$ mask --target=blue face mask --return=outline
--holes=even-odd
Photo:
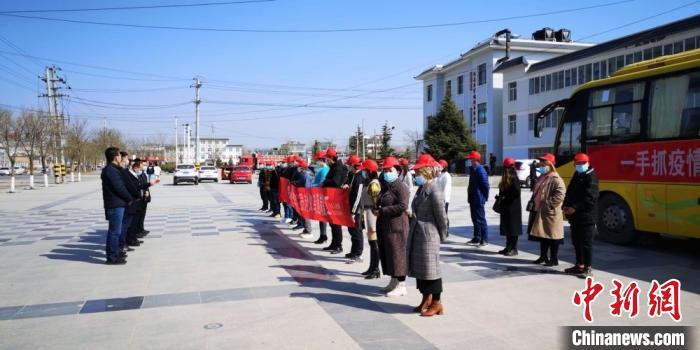
[[[426,180],[424,176],[420,175],[415,178],[415,181],[416,185],[421,186],[425,184],[426,182]]]
[[[360,173],[362,178],[365,179],[367,178],[367,172],[365,171],[361,171],[361,173]]]
[[[384,180],[388,183],[391,183],[395,181],[398,177],[397,173],[393,172],[384,172],[383,175]]]
[[[541,167],[538,167],[537,171],[542,174],[546,174],[548,171],[549,170],[548,167],[544,166],[539,166]]]
[[[589,169],[589,165],[587,164],[578,164],[574,166],[576,167],[575,168],[578,173],[584,173]]]

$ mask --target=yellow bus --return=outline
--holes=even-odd
[[[535,137],[542,136],[542,119],[557,108],[564,108],[555,139],[554,147],[558,171],[567,183],[574,173],[573,156],[582,151],[589,155],[600,182],[598,229],[600,237],[613,243],[624,244],[632,243],[640,231],[700,239],[700,49],[625,66],[608,78],[587,83],[581,86],[567,99],[551,103],[538,112],[535,119]]]

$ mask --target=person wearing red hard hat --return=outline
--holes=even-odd
[[[295,168],[296,164],[294,161],[293,155],[289,155],[285,157],[284,162],[280,164],[278,168],[278,172],[280,177],[285,179],[291,184],[293,176],[297,173]],[[292,206],[288,203],[282,201],[283,207],[284,218],[284,222],[294,227],[297,223]]]
[[[446,160],[440,159],[438,163],[440,172],[437,178],[437,183],[438,187],[442,192],[444,197],[445,205],[445,214],[447,218],[447,225],[448,231],[447,235],[449,236],[449,221],[448,212],[449,204],[451,199],[452,183],[452,177],[448,169],[449,166]]]
[[[561,177],[557,172],[555,167],[556,161],[554,155],[548,153],[537,158],[539,162],[538,170],[541,174],[536,183],[533,194],[528,206],[530,213],[528,224],[529,240],[540,241],[540,257],[532,263],[548,266],[558,266],[558,257],[559,245],[563,243],[564,237],[562,204],[565,196],[566,188]]]
[[[467,244],[482,247],[488,245],[488,228],[485,213],[485,204],[489,195],[489,183],[488,176],[484,168],[480,163],[481,159],[481,154],[477,151],[471,151],[465,158],[471,161],[471,165],[469,173],[468,192],[468,200],[474,231],[473,238]]]
[[[399,163],[395,157],[389,156],[382,161],[382,177],[383,183],[377,207],[374,211],[377,216],[378,242],[383,273],[392,277],[391,281],[382,291],[386,292],[386,297],[395,297],[407,295],[405,280],[408,271],[406,256],[408,229],[408,217],[406,213],[410,195],[408,189],[404,183],[398,180],[398,172],[396,167]]]
[[[323,182],[321,187],[330,188],[341,188],[347,179],[348,173],[347,168],[338,160],[336,150],[330,146],[325,152],[326,163],[328,164],[329,170],[327,175]],[[332,237],[330,245],[322,249],[328,251],[332,254],[338,254],[342,253],[342,226],[330,223]]]
[[[330,170],[330,169],[326,163],[326,152],[322,151],[317,151],[314,156],[314,163],[313,167],[314,171],[314,176],[311,188],[312,187],[322,187],[323,184]],[[318,244],[322,244],[327,241],[327,235],[326,230],[327,226],[326,222],[319,221],[319,228],[320,234],[318,239],[313,243]]]
[[[574,160],[576,170],[567,189],[563,206],[563,212],[570,224],[572,242],[574,246],[576,259],[575,265],[564,270],[567,273],[575,274],[579,277],[585,278],[591,275],[593,238],[597,233],[596,225],[598,209],[597,204],[599,196],[599,189],[598,180],[594,170],[590,165],[588,155],[581,153],[575,155]]]
[[[414,185],[414,178],[409,168],[409,161],[404,158],[400,158],[398,162],[397,170],[400,170],[399,175],[399,180],[403,182],[407,187],[410,193],[412,193]],[[409,198],[409,206],[406,213],[410,216],[411,205],[410,205],[412,198]]]
[[[506,157],[503,162],[504,169],[499,186],[499,191],[494,207],[500,215],[500,234],[506,237],[506,245],[503,250],[497,252],[506,256],[514,256],[518,255],[517,244],[519,236],[522,234],[522,216],[521,193],[521,184],[517,175],[515,160],[511,157]]]
[[[381,185],[379,180],[378,165],[374,160],[369,159],[362,162],[360,176],[363,181],[363,188],[361,191],[360,205],[362,209],[362,217],[367,236],[370,252],[370,260],[368,269],[361,274],[367,279],[375,279],[380,277],[379,262],[380,257],[377,233],[377,219],[376,215],[373,211],[378,205],[379,196],[381,192]]]
[[[349,259],[347,263],[353,263],[362,261],[361,257],[364,249],[362,233],[361,220],[363,211],[360,204],[361,200],[361,193],[364,187],[364,182],[361,173],[362,165],[358,156],[353,153],[346,161],[346,165],[350,167],[346,182],[341,187],[350,191],[349,198],[349,207],[355,223],[355,227],[348,227],[348,232],[351,238],[351,247],[350,252],[344,256]]]
[[[312,186],[312,177],[311,172],[308,168],[307,162],[297,157],[296,162],[295,173],[292,177],[291,184],[298,188],[306,188]],[[292,230],[297,230],[302,229],[302,232],[298,236],[303,239],[308,239],[312,237],[311,230],[311,221],[306,219],[294,209],[294,215],[298,224]]]

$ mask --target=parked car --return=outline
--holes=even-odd
[[[530,187],[532,183],[536,178],[532,179],[530,175],[530,167],[533,162],[538,162],[534,159],[519,159],[515,161],[516,168],[516,172],[519,179],[522,187]],[[535,172],[536,177],[539,177],[539,173]]]
[[[194,164],[181,164],[177,166],[174,175],[173,181],[173,185],[177,185],[178,183],[185,182],[191,182],[198,186],[199,180],[199,175],[195,168]]]
[[[7,167],[4,167],[0,168],[0,176],[9,176],[10,174],[11,173],[9,168]]]
[[[16,176],[17,175],[21,175],[26,173],[26,169],[24,167],[20,166],[16,166],[14,167],[15,171]]]
[[[219,182],[219,178],[220,174],[218,170],[215,166],[202,166],[199,172],[199,180],[200,182],[206,180],[212,180],[216,182]]]
[[[235,166],[232,171],[229,179],[231,184],[241,182],[251,184],[252,182],[252,176],[253,172],[251,167],[246,166]]]

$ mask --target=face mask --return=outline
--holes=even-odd
[[[288,164],[284,163],[280,165],[282,169],[283,168],[286,168],[288,166],[286,165]]]
[[[471,167],[473,165],[471,160],[467,160],[466,164],[467,164],[468,167]]]
[[[537,171],[542,174],[546,174],[548,171],[548,167],[544,166],[539,166],[541,167],[538,167]]]
[[[365,179],[367,178],[367,172],[365,171],[361,171],[361,173],[360,173],[362,178]]]
[[[398,177],[397,173],[393,172],[384,172],[383,175],[384,180],[388,183],[391,183],[395,181]]]
[[[416,185],[421,186],[425,184],[426,182],[426,180],[424,176],[420,175],[415,178],[415,181]]]
[[[589,169],[589,165],[587,164],[577,164],[576,166],[575,164],[576,171],[579,173],[584,173]]]

